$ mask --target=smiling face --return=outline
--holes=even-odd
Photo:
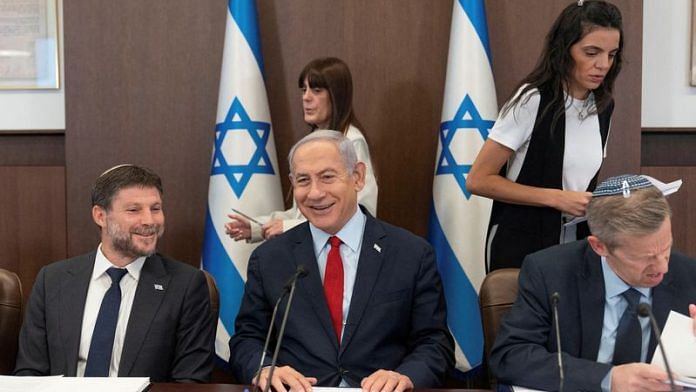
[[[302,89],[302,97],[304,120],[307,124],[315,125],[319,129],[329,129],[332,112],[331,98],[329,92],[326,88],[318,87],[311,88],[307,79],[305,79]]]
[[[667,218],[655,232],[644,235],[633,235],[627,234],[620,237],[619,244],[611,250],[595,236],[587,237],[594,251],[601,256],[606,257],[607,262],[612,269],[623,281],[632,286],[649,288],[657,286],[663,279],[669,268],[669,260],[672,244],[671,219]]]
[[[357,193],[364,187],[365,165],[361,162],[357,163],[352,173],[347,171],[343,160],[336,144],[328,140],[313,140],[298,147],[293,156],[291,181],[293,185],[293,192],[298,207],[305,217],[316,227],[332,235],[337,233],[357,211]]]
[[[141,256],[149,256],[155,253],[158,239],[164,233],[164,217],[161,196],[158,190],[153,187],[147,187],[131,186],[118,191],[112,199],[110,207],[106,209],[100,206],[94,206],[92,210],[93,219],[101,228],[102,251],[109,261],[118,266],[125,266]]]
[[[614,59],[619,48],[620,36],[620,30],[613,28],[599,27],[595,27],[581,39],[570,47],[570,54],[574,62],[574,65],[570,73],[569,90],[569,94],[577,99],[584,99],[590,91],[599,87],[614,63]]]

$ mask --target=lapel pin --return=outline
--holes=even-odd
[[[154,289],[159,291],[163,291],[164,289],[162,285],[160,284],[154,284]]]
[[[379,253],[381,253],[382,249],[381,248],[378,244],[375,243],[373,246],[374,249]]]

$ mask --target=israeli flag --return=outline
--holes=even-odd
[[[241,302],[249,257],[255,246],[241,242],[236,242],[225,234],[225,223],[229,221],[228,215],[235,208],[249,215],[258,216],[283,207],[276,152],[264,79],[264,72],[255,0],[229,0],[228,7],[214,145],[213,149],[202,261],[202,267],[213,275],[217,283],[220,295],[220,312],[215,345],[217,355],[225,361],[229,360],[228,338],[234,333],[234,322]]]
[[[465,188],[467,175],[476,156],[485,141],[497,115],[497,104],[494,86],[484,4],[484,0],[459,0],[454,2],[450,38],[447,71],[433,189],[433,202],[429,225],[429,240],[434,248],[446,295],[449,327],[455,339],[456,368],[461,371],[467,371],[481,364],[483,353],[483,338],[478,301],[478,291],[485,274],[485,240],[491,205],[491,200],[471,195]]]

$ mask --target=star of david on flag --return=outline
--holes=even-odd
[[[483,142],[487,139],[489,131],[493,125],[495,121],[482,119],[471,97],[467,94],[463,100],[453,119],[448,121],[442,122],[440,126],[440,143],[442,147],[441,153],[437,163],[436,175],[443,175],[450,174],[454,176],[461,190],[467,199],[471,198],[471,193],[466,190],[466,179],[465,175],[469,173],[472,163],[459,164],[450,147],[453,139],[457,132],[478,131]]]
[[[478,300],[478,291],[485,274],[485,240],[491,205],[491,200],[472,195],[466,191],[466,177],[497,116],[497,106],[491,64],[484,4],[483,0],[456,0],[453,5],[447,71],[440,128],[438,133],[439,141],[433,181],[433,202],[430,215],[428,238],[434,249],[446,297],[448,313],[448,325],[455,341],[456,370],[464,372],[480,366],[483,358],[483,337]]]
[[[235,97],[224,122],[216,124],[216,135],[211,175],[224,174],[237,197],[241,196],[254,173],[275,175],[266,147],[270,134],[271,125],[269,122],[255,121],[250,118],[239,99]],[[239,165],[231,165],[225,155],[223,148],[227,135],[233,132],[245,132],[256,147],[248,163]]]
[[[263,66],[255,0],[228,0],[227,15],[214,143],[212,157],[202,256],[202,267],[214,277],[217,284],[220,300],[219,315],[215,346],[217,356],[226,363],[229,358],[228,340],[234,333],[234,323],[242,298],[249,256],[257,245],[233,241],[224,231],[233,207],[252,216],[264,215],[283,208],[275,145],[263,74]]]

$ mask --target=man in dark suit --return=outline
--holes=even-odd
[[[365,165],[357,160],[352,144],[341,133],[333,131],[314,131],[296,144],[290,152],[291,178],[295,200],[307,222],[261,245],[250,257],[245,292],[235,326],[237,331],[230,341],[231,365],[239,380],[246,383],[255,382],[273,306],[283,291],[286,282],[301,264],[309,274],[297,282],[296,296],[293,300],[272,384],[277,391],[285,392],[287,385],[295,391],[308,391],[312,385],[361,387],[366,390],[388,391],[439,386],[454,363],[453,342],[446,325],[446,311],[442,287],[431,247],[423,240],[406,231],[375,219],[357,205],[357,195],[364,183]],[[268,380],[270,353],[267,353],[259,384],[263,388]],[[281,324],[279,318],[274,325],[276,332]]]
[[[156,253],[157,242],[164,230],[164,216],[162,208],[162,187],[160,178],[150,170],[132,165],[120,165],[105,172],[97,179],[92,191],[92,217],[101,230],[101,243],[95,252],[47,265],[39,272],[32,291],[21,332],[15,375],[38,375],[150,377],[153,382],[207,382],[212,372],[214,329],[206,280],[202,271]]]
[[[520,273],[518,299],[503,323],[491,352],[490,365],[499,382],[545,390],[558,390],[560,381],[553,317],[552,294],[557,293],[561,296],[558,305],[562,355],[565,373],[565,390],[629,391],[636,390],[662,391],[670,390],[667,373],[659,367],[648,364],[656,347],[647,318],[636,317],[637,303],[650,303],[660,327],[664,326],[670,309],[696,318],[696,261],[672,250],[670,208],[663,194],[645,177],[633,175],[612,177],[598,186],[587,209],[587,217],[592,235],[585,240],[557,246],[532,254],[525,258]]]

